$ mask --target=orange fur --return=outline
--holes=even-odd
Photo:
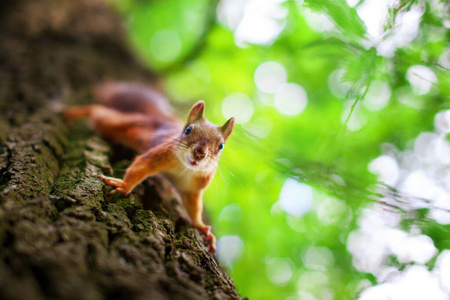
[[[222,127],[209,123],[204,116],[204,101],[199,101],[193,106],[188,114],[187,121],[184,125],[173,113],[169,105],[159,93],[152,89],[134,84],[108,82],[94,88],[94,95],[102,104],[67,108],[62,114],[69,120],[74,120],[82,118],[89,118],[94,128],[107,138],[131,148],[140,154],[127,169],[123,179],[101,176],[105,183],[115,188],[111,193],[119,192],[124,195],[129,194],[135,186],[149,176],[161,173],[170,180],[180,195],[194,226],[200,229],[209,243],[209,251],[215,253],[215,238],[209,227],[202,222],[202,212],[203,208],[202,195],[215,173],[222,146],[230,135],[234,127],[234,117],[227,121]]]

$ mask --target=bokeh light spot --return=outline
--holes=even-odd
[[[208,65],[204,62],[200,60],[193,60],[195,61],[191,61],[187,67],[197,76],[202,79],[205,83],[210,83],[211,79],[211,71]]]
[[[434,122],[436,131],[440,132],[441,133],[450,133],[450,110],[445,110],[447,111],[442,111],[437,114],[436,114]]]
[[[223,0],[219,3],[217,11],[218,19],[235,31],[236,45],[243,46],[247,43],[259,44],[264,45],[271,44],[278,36],[284,28],[286,23],[287,9],[281,4],[286,0],[267,0],[263,1],[255,0]]]
[[[229,204],[223,208],[219,215],[219,220],[222,221],[234,222],[234,223],[238,222],[241,218],[242,210],[239,204]]]
[[[217,243],[217,256],[221,262],[231,268],[232,263],[242,255],[244,250],[244,244],[242,240],[239,236],[235,235],[227,235],[220,238]]]
[[[413,89],[413,92],[419,95],[427,94],[430,90],[433,84],[437,82],[437,78],[434,72],[430,69],[424,66],[420,65],[414,65],[409,68],[406,74],[406,77]]]
[[[153,56],[158,60],[162,62],[169,62],[175,60],[181,52],[181,42],[178,34],[173,31],[169,30],[160,30],[155,33],[151,38],[150,43],[150,50]]]
[[[328,276],[323,272],[319,271],[305,271],[307,272],[303,272],[300,276],[297,284],[299,289],[310,291],[319,288],[319,289],[323,289],[324,287],[328,286],[329,282]]]
[[[223,24],[227,26],[232,29],[235,29],[238,25],[244,13],[245,8],[249,1],[241,0],[221,0],[217,7],[217,16],[219,21]]]
[[[439,137],[436,133],[430,132],[421,132],[414,142],[414,151],[421,160],[429,160],[429,158],[434,156],[434,152],[436,143],[439,138]]]
[[[373,81],[371,84],[363,101],[363,105],[368,109],[374,111],[378,111],[386,107],[389,102],[391,95],[391,90],[388,84],[384,82],[378,81]]]
[[[293,83],[287,83],[281,87],[281,89],[276,92],[274,100],[274,104],[277,110],[282,113],[286,115],[292,116],[300,114],[305,108],[307,104],[307,95],[305,90],[300,85]]]
[[[291,278],[293,273],[291,266],[291,260],[284,258],[272,258],[267,260],[266,265],[266,274],[270,281],[274,283],[279,285],[283,285],[287,283]]]
[[[440,65],[444,67],[445,68],[450,69],[450,48],[447,48],[439,58],[438,63]],[[450,25],[450,20],[449,23]]]
[[[303,14],[307,23],[310,28],[317,32],[321,32],[333,30],[335,27],[334,23],[330,20],[329,16],[323,13],[313,11],[307,8],[303,8]]]
[[[254,109],[252,100],[246,95],[242,93],[234,93],[225,97],[222,103],[221,107],[223,116],[227,119],[234,117],[236,123],[243,124],[249,121],[254,113]]]
[[[344,72],[342,69],[336,69],[329,75],[328,80],[328,86],[332,94],[336,97],[342,99],[344,99],[351,86],[352,85],[348,82],[344,82],[342,79]]]
[[[285,68],[280,64],[276,62],[270,61],[269,62],[265,62],[259,65],[255,71],[254,76],[254,81],[258,89],[266,93],[273,93],[280,89],[280,87],[286,83],[287,78],[287,74]]]
[[[270,133],[273,127],[273,124],[271,119],[263,117],[261,117],[245,125],[244,128],[257,137],[262,138],[263,138],[267,137]]]
[[[436,276],[427,270],[427,267],[414,265],[409,267],[400,275],[392,277],[388,282],[369,288],[362,293],[359,299],[362,300],[373,300],[388,299],[392,300],[415,299],[424,299],[443,300],[448,299],[448,295],[439,287],[439,283]]]
[[[448,293],[450,293],[450,250],[445,250],[441,252],[441,253],[438,257],[436,263],[436,268],[439,275],[440,281],[441,283]]]
[[[358,0],[346,0],[347,4],[349,7],[353,7],[357,5],[360,1]]]
[[[378,40],[382,34],[384,30],[383,26],[388,15],[388,9],[389,9],[387,1],[383,0],[366,0],[361,3],[357,8],[358,15],[364,23],[367,29],[367,32],[372,39]]]
[[[312,204],[313,196],[313,192],[311,187],[304,183],[301,183],[293,179],[287,178],[285,182],[280,193],[279,198],[279,202],[282,209],[288,213],[295,216],[300,216],[310,210]]]
[[[317,216],[320,222],[324,225],[328,225],[339,222],[341,228],[343,228],[353,219],[352,210],[348,208],[343,201],[334,198],[328,197],[324,197],[319,204],[316,210]]]
[[[328,248],[324,247],[313,247],[308,248],[302,255],[302,259],[306,267],[316,270],[321,271],[325,271],[333,265],[335,261],[333,254]]]
[[[366,125],[368,121],[364,113],[362,112],[361,108],[361,104],[360,100],[359,102],[355,104],[355,99],[352,99],[345,102],[345,108],[341,116],[341,121],[344,125],[346,121],[347,122],[346,126],[349,131],[357,131],[361,129]],[[352,112],[352,106],[355,105],[355,106]]]
[[[370,172],[379,176],[379,180],[389,185],[393,186],[396,184],[400,174],[400,170],[397,161],[393,157],[386,155],[382,155],[369,163],[368,168]]]

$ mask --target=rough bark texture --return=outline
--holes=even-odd
[[[116,150],[90,130],[87,124],[78,122],[69,127],[57,112],[58,105],[90,102],[89,90],[93,84],[107,78],[152,82],[156,78],[137,63],[125,48],[120,21],[100,0],[34,0],[4,1],[0,2],[0,287],[0,299],[240,299],[231,280],[218,265],[216,259],[206,252],[201,234],[184,220],[176,198],[160,179],[150,179],[128,197],[110,196],[102,182],[97,178],[98,174],[112,175],[112,168],[124,169],[129,163]]]

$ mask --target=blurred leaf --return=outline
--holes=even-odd
[[[364,35],[366,31],[363,23],[357,14],[355,9],[348,6],[345,0],[338,0],[334,1],[326,0],[306,0],[305,3],[314,10],[317,11],[323,12],[329,15],[337,25],[342,29],[345,36],[349,37],[355,41],[361,42],[364,38]]]

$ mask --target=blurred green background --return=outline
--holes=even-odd
[[[449,5],[447,1],[405,0],[318,0],[312,1],[256,0],[164,0],[113,0],[125,20],[131,45],[142,60],[165,77],[165,90],[175,103],[192,103],[199,99],[206,99],[206,117],[215,124],[235,115],[238,124],[222,155],[220,168],[204,198],[218,240],[218,256],[233,278],[239,293],[253,299],[449,299],[450,287],[450,227],[450,146],[447,136],[450,131],[450,88]]]

